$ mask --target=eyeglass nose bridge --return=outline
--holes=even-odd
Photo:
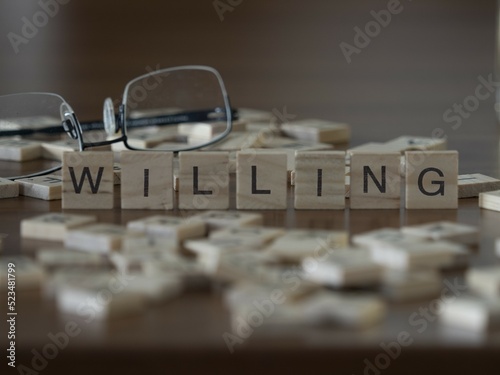
[[[78,122],[74,113],[71,107],[66,103],[61,104],[60,112],[62,120],[62,124],[63,128],[70,138],[74,139],[78,139]]]

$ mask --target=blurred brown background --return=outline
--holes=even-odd
[[[442,115],[456,102],[460,103],[476,89],[479,76],[487,77],[494,70],[495,1],[435,0],[401,1],[402,12],[393,16],[389,24],[348,64],[339,46],[343,42],[353,44],[356,26],[363,28],[374,18],[369,12],[387,9],[388,0],[328,1],[254,1],[244,0],[124,1],[64,0],[57,13],[25,44],[20,44],[17,55],[7,37],[12,32],[22,36],[23,16],[31,21],[41,7],[38,1],[3,0],[0,5],[0,94],[25,91],[53,91],[59,93],[70,102],[81,118],[100,117],[103,99],[108,96],[119,98],[127,81],[146,72],[147,67],[167,67],[185,64],[208,64],[220,69],[235,105],[268,109],[287,107],[289,113],[302,117],[320,117],[352,123],[356,143],[367,141],[384,141],[404,133],[429,136],[436,127],[442,128],[450,140],[450,146],[461,147],[454,139],[467,136],[472,143],[477,132],[496,132],[492,95],[455,131]],[[220,17],[214,7],[224,3],[229,9]]]

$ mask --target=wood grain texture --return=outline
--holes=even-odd
[[[65,152],[63,155],[62,182],[62,209],[112,209],[114,205],[114,185],[113,162],[113,152],[97,151],[99,152]]]
[[[500,180],[498,179],[481,174],[474,174],[458,175],[458,198],[465,198],[478,197],[480,193],[485,192],[500,190]]]
[[[174,206],[173,199],[172,177],[173,171],[173,153],[165,152],[135,151],[122,151],[120,160],[121,202],[121,208],[126,209],[172,210]]]
[[[64,241],[68,230],[80,226],[89,224],[97,221],[97,217],[90,215],[82,215],[58,213],[48,213],[38,216],[25,219],[21,222],[21,237],[29,238],[60,241]]]
[[[244,151],[237,153],[237,180],[236,197],[238,209],[260,209],[267,210],[287,208],[287,157],[285,153],[276,152],[255,149],[255,150]]]
[[[295,153],[294,202],[295,209],[345,209],[345,152],[337,151],[301,151]]]
[[[179,157],[180,166],[179,171],[179,209],[193,209],[197,210],[216,209],[228,209],[230,200],[229,185],[229,154],[226,152],[180,152]]]
[[[46,200],[62,200],[62,180],[61,176],[57,175],[47,175],[30,178],[16,180],[19,184],[19,191],[20,195],[26,196],[39,199]]]
[[[456,209],[458,206],[458,151],[411,151],[405,153],[406,157],[406,209]]]
[[[17,182],[2,178],[0,178],[0,199],[7,198],[13,198],[19,196],[19,185]]]
[[[399,153],[385,153],[357,152],[351,155],[350,182],[350,209],[396,209],[400,207],[401,203],[401,192],[400,161],[401,157]]]

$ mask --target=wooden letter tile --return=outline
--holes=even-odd
[[[285,153],[281,153],[266,151],[248,150],[250,151],[242,151],[237,154],[237,185],[236,196],[238,209],[287,209],[287,157]]]
[[[294,204],[296,209],[345,209],[345,152],[335,151],[301,151],[295,153],[295,177],[294,182],[295,186],[294,199]]]
[[[126,228],[118,225],[101,223],[99,224],[93,224],[75,229],[68,230],[65,240],[65,246],[72,249],[81,250],[96,253],[102,253],[106,254],[112,251],[121,249],[123,240],[127,234]]]
[[[31,141],[23,139],[13,138],[2,138],[0,141],[0,160],[17,161],[27,161],[37,159],[42,157],[42,148],[40,143],[35,141]]]
[[[19,185],[17,182],[2,178],[0,178],[0,199],[7,198],[11,198],[18,197],[19,195]]]
[[[350,207],[353,209],[395,209],[400,207],[401,190],[400,189],[400,161],[401,157],[399,153],[367,153],[357,152],[351,155],[350,184]]]
[[[476,293],[490,298],[497,299],[500,297],[500,266],[490,266],[479,268],[471,269],[467,272],[466,277],[467,283],[470,289]]]
[[[479,199],[478,203],[480,208],[496,211],[500,211],[500,190],[495,191],[482,193],[479,194]]]
[[[486,332],[490,330],[498,329],[500,326],[500,298],[492,299],[469,296],[460,296],[449,303],[445,304],[440,316],[441,322],[446,326],[478,333]]]
[[[447,150],[447,142],[445,138],[438,138],[422,137],[406,136],[402,136],[382,144],[386,151],[396,151],[400,152],[409,151],[416,150],[414,151],[423,150]]]
[[[406,154],[406,209],[454,209],[458,208],[458,151],[408,151]]]
[[[210,230],[232,227],[259,226],[263,224],[263,215],[259,213],[253,213],[234,211],[208,211],[203,213],[191,216],[190,220],[198,219],[206,223]]]
[[[201,220],[193,218],[185,219],[178,217],[162,215],[156,215],[137,220],[131,221],[127,224],[127,228],[134,231],[144,232],[157,237],[165,238],[169,238],[178,243],[190,238],[197,238],[205,235],[206,231],[206,224]]]
[[[62,209],[112,209],[114,204],[114,194],[113,157],[113,152],[65,152],[63,156],[62,178],[63,182],[62,193]]]
[[[486,192],[495,191],[500,189],[500,180],[481,174],[469,174],[465,175],[458,175],[458,198],[463,198],[478,197],[480,193]]]
[[[61,176],[55,175],[46,175],[44,176],[40,176],[29,178],[17,180],[19,184],[20,195],[45,200],[61,200],[62,180]]]
[[[22,220],[21,225],[21,236],[27,238],[59,241],[63,241],[65,238],[68,230],[80,226],[92,223],[97,221],[96,216],[56,213],[49,213]]]
[[[349,141],[350,137],[350,128],[347,124],[317,119],[303,119],[282,124],[282,131],[288,136],[306,141],[326,143],[345,143]]]
[[[120,160],[121,162],[121,207],[124,209],[173,209],[172,168],[173,153],[164,152],[138,151],[122,151]]]
[[[229,209],[229,154],[226,152],[195,152],[181,152],[179,155],[180,166],[179,171],[179,209],[196,209],[200,210],[209,209]]]
[[[347,248],[343,249],[338,249],[330,251],[326,257],[322,257],[320,261],[315,261],[311,264],[309,259],[302,260],[302,267],[308,280],[316,282],[321,284],[338,288],[343,287],[366,286],[378,285],[382,279],[383,271],[382,267],[371,260],[369,253],[366,249]]]
[[[104,266],[107,264],[107,260],[102,255],[84,252],[71,251],[66,249],[39,249],[36,254],[37,261],[43,266],[50,269],[68,267],[81,267]]]
[[[404,227],[401,229],[403,233],[420,237],[430,240],[446,240],[467,245],[477,245],[478,241],[478,228],[464,224],[442,221],[444,222],[437,222],[420,225]]]
[[[266,253],[287,262],[299,262],[306,257],[322,255],[333,249],[343,248],[348,245],[348,233],[344,231],[314,230],[293,229],[288,231],[282,236],[276,239],[270,246],[265,249]]]
[[[79,151],[79,145],[77,141],[72,139],[66,139],[68,140],[63,140],[52,142],[46,142],[41,144],[42,150],[42,156],[46,159],[62,161],[63,154],[64,152]]]

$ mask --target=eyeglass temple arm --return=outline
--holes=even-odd
[[[211,110],[191,111],[169,115],[165,115],[127,119],[127,128],[137,128],[149,126],[160,126],[173,125],[181,123],[201,122],[214,119],[213,113],[220,114],[224,113],[224,110],[216,111],[219,109],[209,109]],[[93,121],[89,122],[80,122],[83,131],[95,130],[102,129],[104,125],[102,121]],[[237,109],[231,109],[231,119],[234,120],[238,119],[238,113]],[[219,120],[225,120],[226,116],[221,116]]]
[[[148,117],[128,120],[127,127],[136,128],[155,125],[172,125],[181,123],[196,122],[201,122],[214,119],[212,114],[217,111],[211,110],[202,110],[182,113],[171,115],[167,115]],[[59,134],[65,132],[64,128],[60,125],[34,129],[32,128],[10,130],[0,130],[0,137],[17,136],[26,136],[36,134]],[[89,121],[80,123],[83,131],[101,130],[105,127],[103,121]],[[238,113],[237,109],[231,109],[231,119],[234,120],[238,119]],[[220,120],[225,120],[225,117],[221,117]],[[224,113],[222,111],[217,113]]]

